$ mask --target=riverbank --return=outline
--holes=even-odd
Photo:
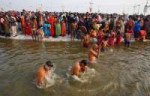
[[[70,42],[71,40],[70,35],[67,35],[63,37],[61,36],[59,36],[56,38],[53,37],[45,38],[42,40],[39,41],[48,42]],[[10,37],[0,36],[0,38],[4,39],[8,39],[21,40],[33,40],[31,36],[23,35],[20,34],[14,37]],[[76,42],[82,41],[79,39],[74,39],[75,43]],[[135,42],[135,39],[133,38],[132,37],[131,42]],[[150,42],[150,40],[146,39],[148,40],[144,40],[144,42]],[[124,42],[124,40],[123,38],[121,42]],[[93,42],[93,40],[96,41],[96,39],[92,39]]]
[[[60,36],[56,38],[53,37],[45,38],[43,40],[39,40],[42,41],[50,42],[53,41],[58,42],[62,41],[67,42],[71,41],[70,35],[68,35],[63,37],[61,36]],[[21,40],[33,40],[31,36],[22,35],[18,35],[15,37],[10,37],[0,36],[0,38],[7,39]],[[73,41],[81,41],[77,39],[76,39]]]

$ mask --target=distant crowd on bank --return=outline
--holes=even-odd
[[[92,38],[97,38],[98,41],[101,41],[101,39],[111,39],[116,38],[116,39],[122,36],[128,42],[132,37],[138,40],[143,40],[147,38],[150,38],[150,15],[145,16],[143,15],[131,15],[129,16],[125,15],[111,14],[91,13],[81,13],[61,12],[35,12],[23,10],[22,12],[15,11],[1,12],[0,13],[0,35],[4,36],[9,37],[13,36],[14,37],[20,34],[32,36],[33,40],[40,40],[44,38],[47,38],[52,37],[56,38],[60,36],[64,36],[69,35],[71,39],[71,40],[78,39],[84,39],[84,40],[88,39],[88,35]],[[110,40],[110,44],[112,40]]]

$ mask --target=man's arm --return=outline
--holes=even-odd
[[[98,56],[98,52],[97,52],[93,50],[91,50],[92,54],[96,57]]]

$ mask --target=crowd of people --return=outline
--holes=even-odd
[[[70,13],[64,12],[60,13],[54,12],[35,12],[22,10],[24,11],[20,12],[16,11],[0,12],[0,35],[6,36],[7,37],[14,36],[14,37],[18,35],[19,34],[30,35],[35,40],[52,37],[56,38],[59,36],[63,36],[70,35],[71,39],[71,40],[78,39],[83,39],[84,42],[85,40],[84,46],[88,47],[88,39],[91,38],[97,38],[99,42],[103,40],[106,41],[108,37],[109,38],[108,42],[112,47],[113,43],[113,38],[115,38],[119,41],[116,42],[119,42],[121,36],[125,38],[127,44],[129,44],[130,37],[134,37],[136,40],[148,38],[150,37],[150,16],[138,15],[131,15],[129,16],[125,15],[109,14],[89,13]]]

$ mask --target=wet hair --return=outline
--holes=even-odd
[[[46,65],[49,67],[53,67],[53,65],[51,61],[49,60],[50,61],[46,61]]]
[[[79,62],[85,65],[83,66],[87,66],[88,62],[87,60],[82,60]]]

